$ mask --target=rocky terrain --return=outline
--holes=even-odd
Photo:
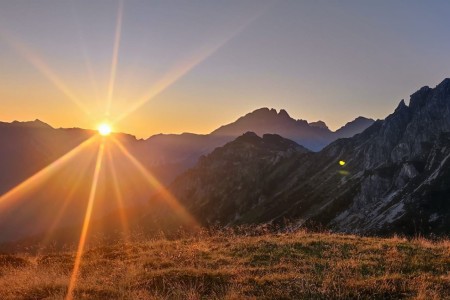
[[[379,120],[360,134],[350,138],[339,139],[317,153],[291,147],[286,148],[280,145],[287,145],[286,140],[278,139],[280,147],[275,151],[263,142],[267,137],[259,138],[252,134],[247,134],[216,150],[198,163],[194,168],[177,178],[171,186],[171,191],[203,224],[218,222],[225,225],[235,224],[272,222],[281,223],[285,220],[294,220],[297,225],[322,226],[337,231],[370,234],[391,234],[395,232],[412,235],[423,234],[450,234],[450,79],[446,79],[434,88],[424,87],[412,95],[408,107],[402,99],[396,111],[383,120]]]

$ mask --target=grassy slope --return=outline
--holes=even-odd
[[[359,298],[377,299],[394,298],[441,299],[449,297],[450,285],[450,241],[433,243],[423,240],[408,241],[398,238],[384,239],[359,237],[344,235],[301,233],[279,234],[266,234],[255,236],[236,235],[226,232],[220,232],[173,240],[161,239],[96,247],[86,250],[75,298],[86,299],[191,299],[210,298],[241,299],[266,298]],[[74,258],[74,252],[57,252],[52,254],[17,254],[13,256],[0,255],[0,299],[59,299],[64,297]]]

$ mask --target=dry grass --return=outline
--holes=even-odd
[[[397,238],[386,239],[357,237],[349,235],[319,234],[302,232],[283,234],[269,233],[251,236],[226,232],[214,232],[172,240],[160,239],[91,248],[85,253],[75,294],[76,299],[283,299],[346,299],[350,298],[371,299],[396,299],[401,298],[424,299],[450,299],[450,245],[448,241],[432,242],[424,239],[408,240]],[[62,299],[65,295],[74,259],[74,252],[57,252],[37,255],[28,254],[0,255],[0,299]]]

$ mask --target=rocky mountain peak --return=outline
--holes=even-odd
[[[424,86],[416,92],[410,96],[410,100],[409,107],[412,110],[416,111],[418,110],[425,105],[426,102],[428,97],[432,91],[432,90],[429,86]]]
[[[408,109],[408,107],[405,103],[404,99],[402,99],[395,110],[394,113],[402,110]]]
[[[255,110],[247,114],[243,117],[241,118],[261,118],[272,117],[277,116],[277,112],[274,108],[270,109],[266,107],[264,107]]]
[[[326,129],[330,130],[329,129],[325,122],[324,122],[320,120],[318,121],[309,123],[310,126],[320,128]]]
[[[239,142],[252,143],[256,143],[260,141],[262,139],[255,133],[250,131],[248,132],[247,132],[235,139],[237,140],[234,141]]]
[[[286,110],[282,109],[281,109],[278,114],[278,116],[284,118],[291,119],[290,115],[288,114]]]
[[[446,78],[439,84],[438,84],[436,88],[439,89],[446,89],[450,88],[450,78]]]
[[[347,123],[336,131],[335,134],[340,138],[346,138],[354,136],[354,135],[362,132],[371,126],[375,121],[372,119],[360,116],[354,120]]]

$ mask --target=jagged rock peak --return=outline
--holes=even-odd
[[[266,116],[276,117],[291,118],[290,116],[285,109],[281,109],[278,113],[276,109],[272,108],[263,107],[255,110],[247,114],[246,116],[255,116],[268,117]]]
[[[252,142],[259,141],[261,138],[255,133],[250,131],[248,132],[247,132],[237,138],[236,137],[236,141],[247,142]]]
[[[328,129],[329,129],[325,122],[321,121],[321,120],[318,121],[309,123],[310,126],[319,128]]]
[[[271,115],[275,116],[277,115],[277,111],[276,110],[272,108],[270,109],[266,107],[265,107],[254,110],[246,115],[247,116],[266,116]]]
[[[282,109],[281,109],[278,114],[278,116],[286,118],[291,118],[289,114],[288,114],[286,110]]]
[[[404,99],[402,99],[395,110],[395,112],[402,111],[400,110],[408,109],[408,107],[405,103]]]
[[[450,86],[450,78],[445,78],[441,83],[436,86],[436,88],[449,88]]]
[[[429,87],[428,86],[424,86],[416,92],[411,95],[410,97],[409,108],[413,110],[414,111],[419,109],[424,106],[428,97],[433,90]]]

